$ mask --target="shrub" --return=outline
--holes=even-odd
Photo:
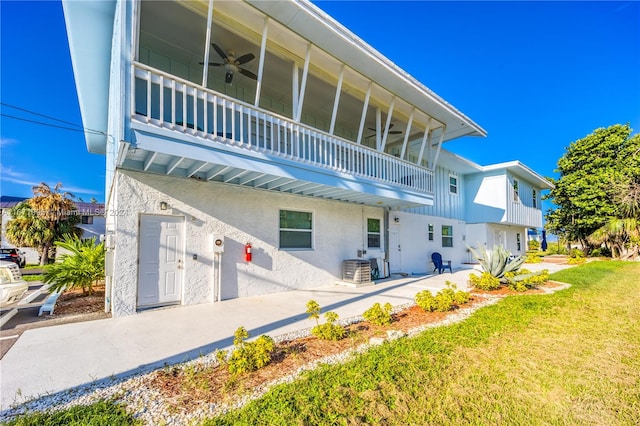
[[[540,242],[536,240],[531,240],[528,242],[528,246],[529,250],[538,250],[540,247]]]
[[[253,342],[246,342],[245,339],[249,337],[247,330],[243,327],[239,327],[234,334],[234,349],[228,362],[229,366],[229,371],[234,374],[239,374],[256,370],[269,364],[271,360],[271,354],[275,348],[275,344],[272,338],[265,335],[261,336]]]
[[[583,257],[571,257],[567,259],[567,264],[578,265],[578,264],[582,264],[586,262],[586,259]]]
[[[435,311],[444,312],[451,310],[455,306],[468,302],[470,298],[469,293],[457,289],[456,285],[448,281],[446,281],[447,286],[448,287],[440,291],[434,296],[427,289],[416,294],[415,299],[417,305],[421,307],[424,311],[429,312]]]
[[[550,276],[547,269],[534,273],[524,269],[516,273],[512,273],[505,275],[507,282],[507,286],[514,291],[523,292],[529,289],[537,288],[537,286],[547,281]]]
[[[323,340],[340,340],[345,336],[345,331],[343,327],[335,323],[339,317],[337,313],[333,312],[329,312],[325,313],[326,324],[319,324],[319,317],[321,310],[319,305],[315,300],[310,300],[307,304],[307,309],[306,313],[310,316],[308,317],[316,320],[316,325],[312,330],[312,334]]]
[[[383,308],[379,303],[375,303],[371,308],[364,312],[363,317],[367,320],[374,324],[382,326],[383,325],[389,325],[392,321],[391,310],[392,312],[392,306],[390,303],[386,303]]]
[[[583,251],[579,249],[575,248],[574,249],[573,248],[569,254],[569,256],[572,258],[584,258],[585,256]]]
[[[611,257],[611,250],[605,247],[594,248],[590,253],[590,256],[595,257]]]
[[[470,274],[469,279],[474,288],[481,290],[494,290],[500,288],[501,283],[499,279],[487,272],[484,272],[479,276],[475,274]]]
[[[436,303],[435,298],[432,293],[428,290],[424,290],[416,294],[415,299],[417,305],[421,307],[424,311],[429,312],[434,311],[436,307]]]
[[[530,253],[526,255],[525,263],[541,263],[542,261],[541,257],[537,254]]]
[[[469,292],[466,292],[461,290],[457,290],[457,288],[456,284],[449,282],[451,281],[446,281],[446,285],[454,291],[453,299],[455,304],[460,305],[466,303],[470,300],[470,296]]]

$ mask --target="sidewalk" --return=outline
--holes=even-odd
[[[232,347],[234,330],[243,325],[253,338],[265,333],[273,337],[311,327],[315,324],[306,314],[306,303],[312,299],[318,302],[323,312],[334,311],[343,319],[360,315],[375,303],[390,303],[395,306],[411,303],[416,293],[425,289],[436,292],[446,286],[445,282],[450,281],[465,290],[470,269],[463,269],[441,275],[400,277],[396,275],[373,286],[353,288],[336,285],[319,288],[228,300],[216,303],[146,311],[127,317],[68,324],[29,330],[25,332],[0,362],[0,410],[42,395],[55,393],[105,379],[128,376],[149,371],[155,368],[192,359],[215,350]],[[526,266],[530,270],[548,269],[552,271],[563,269],[568,265],[539,264]]]

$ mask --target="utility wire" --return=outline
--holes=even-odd
[[[0,115],[5,117],[23,121],[46,126],[80,132],[85,132],[93,134],[106,135],[105,132],[97,130],[85,128],[82,126],[75,123],[63,120],[27,109],[13,105],[4,102],[0,102],[0,105],[45,118],[72,126],[74,126],[74,128],[67,127],[44,122],[20,117],[15,116],[3,113],[0,113]]]
[[[70,122],[66,121],[50,116],[30,110],[13,105],[5,103],[6,102],[0,102],[0,105],[15,109],[35,115],[56,121],[66,124],[81,128],[82,128],[82,126],[75,123]]]
[[[0,113],[1,116],[18,120],[32,123],[51,127],[73,131],[101,135],[105,135],[107,133],[96,130],[91,129],[83,128],[74,124],[73,125],[80,128],[72,128],[39,121],[14,116],[2,113]]]

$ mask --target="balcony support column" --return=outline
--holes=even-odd
[[[359,128],[357,142],[359,144],[361,144],[366,117],[366,115],[369,103],[373,83],[374,82],[370,81],[367,89],[363,106]]]
[[[425,147],[427,144],[427,140],[429,143],[429,153],[430,151],[430,129],[432,121],[432,120],[431,116],[429,119],[423,136],[418,158],[417,163],[418,166],[421,166],[422,161],[424,153]],[[431,168],[429,164],[427,164],[427,168]]]
[[[267,16],[265,19],[263,29],[261,44],[259,63],[258,74],[255,99],[254,106],[259,107],[260,96],[261,90],[263,73],[264,67],[264,63],[266,51],[266,46],[268,30],[269,17]]]
[[[214,0],[209,0],[208,7],[207,29],[206,30],[205,44],[204,61],[202,82],[202,86],[206,88],[207,87],[208,73],[209,66],[208,66],[210,54],[211,34],[212,19],[213,9],[213,4]]]
[[[384,152],[389,131],[389,129],[391,121],[394,108],[396,98],[395,95],[392,99],[391,104],[390,102],[388,113],[385,125],[384,134],[381,144],[378,149],[380,150],[378,151]]]
[[[311,51],[311,46],[310,42],[307,46],[305,61],[303,71],[302,80],[299,95],[297,110],[293,119],[298,123],[300,122],[303,106],[305,95],[306,86],[308,75],[308,70],[310,61]],[[296,80],[296,86],[297,84],[297,78]]]
[[[335,124],[339,103],[340,99],[342,83],[343,83],[345,64],[344,66],[344,62],[341,66],[340,73],[336,89],[336,91],[330,126],[329,133],[333,135],[334,134]]]
[[[405,131],[405,135],[401,151],[400,158],[404,160],[405,158],[406,150],[408,142],[409,135],[411,131],[412,122],[414,117],[415,112],[415,108],[412,108],[412,110],[410,116],[408,120],[407,126]]]
[[[445,133],[446,133],[446,125],[443,125],[437,146],[435,157],[433,163],[433,171],[437,167],[437,163],[439,158],[439,156]]]

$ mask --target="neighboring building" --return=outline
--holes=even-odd
[[[76,226],[83,230],[82,238],[91,238],[95,237],[97,242],[105,233],[105,215],[104,204],[98,203],[93,203],[75,202],[76,214],[80,216],[80,221]],[[0,215],[2,219],[2,232],[0,242],[0,247],[15,247],[6,239],[6,225],[12,218],[10,214],[10,209],[20,203],[28,199],[23,197],[0,196]],[[39,255],[34,248],[26,247],[18,247],[25,252],[27,263],[35,264],[39,263]]]
[[[525,249],[527,228],[541,226],[540,191],[550,187],[547,181],[518,162],[482,167],[442,150],[442,143],[462,136],[485,136],[486,131],[308,1],[126,1],[80,2],[62,1],[84,127],[105,131],[85,134],[89,152],[106,154],[107,234],[107,297],[115,317],[151,307],[175,304],[192,304],[330,284],[340,279],[343,260],[357,257],[387,259],[391,272],[425,272],[431,269],[430,253],[438,251],[458,265],[469,260],[466,245],[503,243],[514,252]]]

